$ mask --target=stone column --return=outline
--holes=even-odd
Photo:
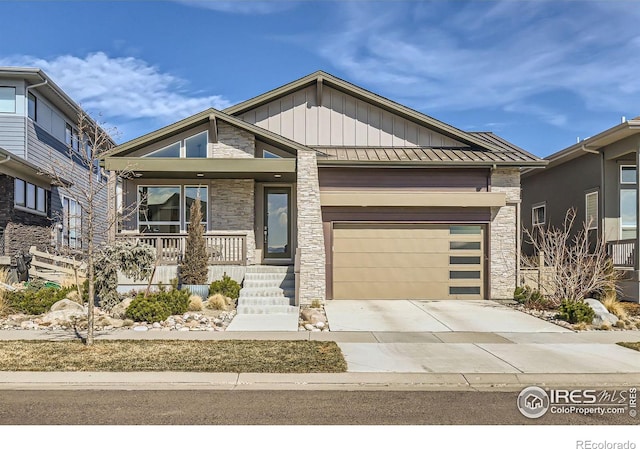
[[[297,304],[307,304],[316,299],[324,301],[326,297],[325,250],[322,222],[316,153],[312,150],[299,150],[297,157],[297,254],[299,258],[300,268],[298,282],[298,289]]]
[[[491,192],[504,192],[506,196],[506,207],[491,207],[490,252],[489,256],[490,286],[489,299],[513,299],[513,292],[517,284],[517,262],[520,249],[517,244],[519,230],[517,226],[517,206],[520,202],[520,171],[515,168],[497,168],[492,171],[491,178]]]

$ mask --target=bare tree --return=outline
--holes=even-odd
[[[618,273],[614,270],[612,261],[608,254],[605,240],[599,236],[595,239],[591,238],[589,233],[590,223],[586,221],[574,234],[574,227],[576,219],[576,209],[569,209],[565,216],[562,227],[549,227],[537,226],[531,231],[526,228],[524,232],[526,241],[532,246],[537,256],[532,257],[523,257],[522,261],[524,268],[545,270],[545,284],[541,290],[552,304],[556,306],[564,299],[580,301],[591,295],[600,295],[616,289],[616,281],[619,277]],[[539,266],[539,260],[544,260],[544,267]]]
[[[110,192],[115,192],[116,174],[106,174],[99,166],[99,160],[115,146],[110,134],[87,114],[81,110],[78,114],[76,127],[68,138],[68,158],[51,157],[51,170],[55,180],[59,184],[68,207],[65,211],[65,216],[61,217],[64,223],[62,227],[67,232],[62,237],[62,248],[75,259],[84,262],[86,269],[86,277],[88,281],[88,324],[86,344],[92,346],[94,339],[95,276],[95,263],[99,244],[109,240],[109,236],[114,234],[118,221],[122,218],[115,209],[115,204],[109,204]],[[125,178],[132,174],[125,170],[118,173],[118,177]],[[72,240],[72,232],[80,231],[80,235],[75,235]]]

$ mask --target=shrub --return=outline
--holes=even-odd
[[[203,307],[203,303],[201,297],[197,295],[191,295],[189,298],[188,311],[201,311]]]
[[[8,301],[11,308],[16,311],[32,315],[39,315],[48,312],[53,304],[65,298],[70,292],[75,290],[75,287],[58,288],[54,287],[44,287],[40,288],[41,283],[31,283],[25,290],[19,291],[9,292],[8,297]]]
[[[322,306],[321,301],[318,299],[313,299],[311,302],[310,307],[313,308],[321,308]]]
[[[514,292],[514,298],[517,302],[526,306],[527,307],[537,309],[545,309],[549,307],[549,302],[542,294],[539,290],[533,290],[528,286],[517,286]]]
[[[241,287],[239,283],[232,279],[224,272],[222,280],[218,280],[211,283],[209,289],[209,296],[214,295],[218,293],[230,298],[234,300],[238,299]]]
[[[170,308],[167,304],[152,297],[145,297],[141,295],[133,300],[127,309],[125,316],[133,321],[153,323],[166,320],[171,314]]]
[[[151,322],[158,321],[163,321],[172,315],[177,315],[182,314],[188,311],[190,295],[189,290],[178,290],[172,287],[169,291],[163,286],[159,284],[159,291],[152,293],[145,297],[144,293],[140,293],[131,303],[125,312],[125,316],[134,320]],[[148,303],[157,303],[161,306],[149,306]],[[151,317],[157,318],[151,321]],[[159,316],[164,318],[157,319]]]
[[[581,322],[592,324],[595,314],[594,310],[587,304],[582,301],[569,300],[565,299],[560,304],[558,318],[573,324]]]
[[[207,309],[220,310],[226,310],[227,302],[227,298],[223,295],[218,293],[213,295],[208,298],[207,305]]]

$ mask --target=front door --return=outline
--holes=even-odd
[[[291,222],[290,218],[291,206],[291,189],[287,187],[265,187],[264,191],[265,195],[264,202],[265,206],[264,229],[264,259],[279,258],[284,259],[291,258]]]

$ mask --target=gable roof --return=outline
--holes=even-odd
[[[365,101],[420,125],[481,150],[496,151],[501,149],[487,139],[483,139],[473,133],[468,133],[420,112],[400,104],[355,85],[323,71],[318,71],[228,108],[224,110],[228,115],[239,115],[296,91],[315,84],[320,90],[323,84]]]
[[[169,125],[119,145],[102,157],[124,156],[138,149],[165,139],[196,126],[216,120],[219,120],[233,126],[253,134],[264,142],[281,148],[285,148],[294,154],[299,150],[309,149],[308,147],[291,140],[272,132],[258,126],[254,125],[215,109],[210,108],[201,112]]]

